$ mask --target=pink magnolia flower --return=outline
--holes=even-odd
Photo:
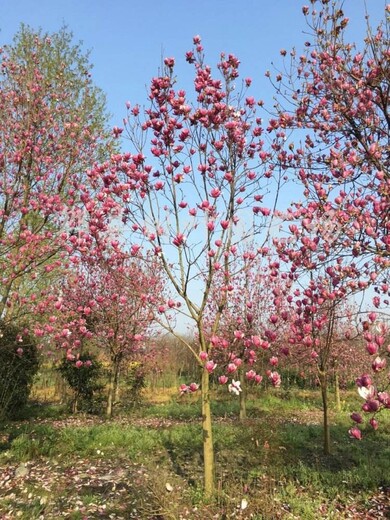
[[[367,352],[371,355],[377,354],[379,348],[377,344],[373,342],[369,342],[368,344],[367,342],[366,348]]]
[[[142,247],[138,244],[133,244],[131,247],[130,252],[132,256],[138,255],[137,254],[141,248]]]
[[[123,129],[116,126],[114,126],[112,130],[112,132],[114,136],[114,138],[118,138],[119,136],[123,131]]]
[[[218,188],[213,188],[210,193],[210,196],[214,198],[218,198],[221,194],[221,190]]]
[[[164,63],[167,67],[172,69],[173,68],[175,63],[175,59],[171,57],[168,57],[164,59]]]
[[[254,335],[256,336],[251,336],[251,338],[253,346],[258,347],[260,347],[261,343],[261,339],[260,336]]]
[[[81,360],[77,360],[75,364],[76,368],[79,368],[83,366],[83,362]]]
[[[380,406],[380,402],[378,400],[374,399],[369,399],[363,404],[362,409],[364,411],[368,413],[373,413],[379,410]]]
[[[235,330],[234,332],[234,336],[236,340],[240,340],[244,338],[245,335],[244,332],[243,332],[239,330]]]
[[[70,330],[66,328],[64,328],[61,333],[61,336],[66,338],[70,336],[72,334]]]
[[[199,385],[195,383],[191,383],[188,388],[190,392],[194,392],[198,390],[199,389]]]
[[[377,356],[372,364],[372,369],[376,372],[378,372],[383,369],[386,365],[386,360],[384,357],[383,359],[378,356],[378,358]]]
[[[358,387],[370,387],[372,384],[372,380],[369,374],[363,374],[361,377],[356,380],[356,385],[357,383]]]
[[[229,363],[227,367],[227,371],[228,373],[232,373],[236,371],[237,370],[237,366],[233,363]]]
[[[362,416],[358,413],[355,412],[350,415],[352,416],[350,416],[353,421],[359,424],[363,422]]]
[[[351,438],[356,438],[354,439],[361,440],[362,438],[362,434],[358,427],[354,427],[350,429],[349,432],[348,432]]]
[[[378,399],[384,406],[390,405],[390,394],[387,392],[379,392],[378,395]]]
[[[208,355],[207,352],[201,351],[203,352],[200,352],[199,356],[202,361],[204,361],[208,359]]]
[[[180,388],[180,395],[182,395],[186,393],[188,393],[189,389],[189,387],[185,384],[181,384],[179,390]]]
[[[208,372],[211,373],[214,371],[217,366],[218,365],[211,360],[206,362],[205,367]]]
[[[246,378],[249,380],[254,380],[256,376],[256,372],[253,370],[249,370],[251,371],[246,372]]]
[[[174,238],[172,241],[173,244],[177,247],[178,247],[182,246],[185,242],[186,238],[182,233],[178,233]]]
[[[378,429],[379,425],[378,421],[373,418],[371,418],[369,422],[373,429],[376,430]]]
[[[154,186],[156,191],[161,190],[164,186],[164,182],[162,181],[157,181]]]
[[[280,387],[281,383],[281,378],[278,372],[271,372],[269,375],[269,379],[273,386],[277,388]]]
[[[223,376],[220,376],[218,380],[220,384],[226,384],[228,380],[228,377],[225,375],[221,375]]]

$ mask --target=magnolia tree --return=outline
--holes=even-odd
[[[389,128],[388,105],[390,55],[389,50],[389,5],[385,10],[385,20],[375,32],[367,23],[366,37],[361,44],[349,43],[348,38],[348,19],[342,11],[342,2],[325,0],[320,1],[312,0],[311,6],[302,8],[312,32],[312,39],[306,43],[306,51],[300,56],[292,51],[290,73],[276,75],[275,86],[281,98],[290,103],[283,107],[283,101],[277,106],[278,112],[269,125],[269,132],[276,132],[275,143],[283,147],[285,153],[280,155],[281,167],[293,171],[302,188],[303,202],[295,205],[291,211],[291,219],[299,223],[290,231],[306,250],[306,268],[313,270],[325,264],[330,276],[329,296],[343,285],[347,291],[357,292],[371,286],[376,291],[372,304],[379,308],[388,306],[390,251],[389,218]],[[357,384],[369,389],[368,396],[378,401],[378,389],[372,384],[375,374],[384,370],[388,353],[384,347],[383,334],[379,334],[377,348],[370,349],[375,357],[373,377],[359,379]],[[321,253],[314,256],[309,251],[320,252]],[[296,261],[292,255],[290,262]]]
[[[81,204],[82,191],[79,186],[87,179],[85,170],[114,147],[105,129],[107,121],[104,98],[100,90],[93,85],[89,72],[90,64],[78,45],[72,44],[72,35],[63,30],[51,35],[22,26],[11,45],[3,47],[0,51],[1,68],[0,78],[0,267],[2,274],[0,281],[0,314],[6,321],[27,312],[31,305],[39,301],[39,292],[48,282],[63,264],[64,246],[72,244],[68,241],[70,234],[75,234],[73,216],[75,208]]]
[[[54,337],[57,345],[66,350],[68,360],[80,368],[85,363],[79,359],[85,342],[94,345],[109,365],[109,380],[106,413],[108,418],[112,418],[114,401],[118,391],[119,374],[124,361],[135,358],[142,351],[147,335],[151,330],[154,320],[154,311],[163,293],[162,281],[156,261],[144,262],[139,258],[135,259],[126,255],[118,249],[100,258],[82,257],[75,273],[69,273],[65,283],[61,287],[60,296],[54,301],[54,305],[60,312],[57,319]]]
[[[347,299],[342,288],[332,288],[333,280],[319,275],[311,277],[310,281],[303,285],[302,289],[296,288],[293,295],[289,297],[290,309],[287,313],[286,320],[289,325],[286,339],[289,346],[289,354],[294,364],[299,364],[306,375],[314,371],[318,379],[322,398],[324,442],[324,454],[330,454],[329,404],[328,391],[331,378],[335,378],[338,393],[338,373],[341,364],[351,360],[351,344],[354,339],[355,347],[352,352],[354,369],[361,368],[358,363],[364,353],[362,346],[356,343],[358,331],[354,321],[355,316],[347,305]]]
[[[194,99],[175,85],[175,59],[166,58],[162,75],[152,79],[149,94],[150,106],[144,110],[137,105],[128,108],[125,130],[132,147],[130,152],[117,157],[116,166],[106,170],[106,181],[103,193],[115,194],[122,202],[124,207],[123,221],[132,232],[133,252],[150,250],[162,267],[175,297],[167,299],[158,309],[160,324],[173,334],[190,350],[201,370],[201,387],[205,493],[210,496],[214,491],[214,457],[209,378],[214,369],[212,337],[218,335],[221,318],[225,312],[228,293],[232,290],[235,273],[232,266],[239,253],[238,243],[256,235],[265,240],[264,221],[271,211],[261,202],[272,182],[273,168],[266,165],[271,156],[263,148],[261,121],[256,115],[257,101],[246,93],[251,82],[248,78],[239,84],[239,61],[232,55],[222,55],[218,66],[219,76],[214,76],[210,66],[205,64],[200,37],[194,37],[194,50],[187,53],[186,60],[195,67]],[[222,274],[223,282],[212,328],[206,330],[206,309],[211,297],[214,279]],[[198,339],[197,347],[177,333],[176,322],[170,319],[174,310],[178,321],[182,316],[195,329]],[[91,179],[99,177],[101,169],[90,172]],[[118,135],[123,131],[117,128]]]
[[[240,420],[246,419],[246,394],[248,384],[258,385],[262,382],[265,366],[267,366],[266,375],[273,386],[280,387],[281,379],[276,368],[279,363],[279,355],[288,353],[279,342],[279,338],[285,335],[280,328],[285,324],[279,317],[286,295],[288,291],[289,281],[286,276],[284,280],[279,276],[278,262],[270,262],[259,256],[253,258],[253,251],[243,251],[242,269],[234,279],[233,288],[228,294],[225,311],[221,317],[218,334],[210,337],[214,350],[213,358],[222,374],[219,378],[219,382],[228,386],[230,392],[240,396]],[[222,277],[214,279],[213,294],[207,309],[210,331],[214,322],[214,317],[218,309],[223,281]],[[229,383],[229,375],[236,379]]]

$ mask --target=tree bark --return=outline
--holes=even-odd
[[[212,421],[210,401],[210,379],[208,371],[203,368],[202,375],[201,397],[202,401],[202,418],[203,440],[204,466],[204,491],[206,497],[213,497],[215,490],[214,473],[215,475],[214,466],[214,450],[212,434]]]
[[[113,408],[115,396],[117,392],[118,384],[119,373],[120,363],[120,358],[114,358],[113,363],[112,369],[109,376],[108,395],[107,400],[106,415],[107,419],[111,419],[113,416]]]
[[[326,372],[320,372],[319,377],[320,381],[322,401],[323,411],[323,442],[324,442],[323,446],[325,455],[330,455],[330,432],[328,412],[328,395],[327,380],[327,376]]]
[[[337,412],[341,412],[341,405],[340,390],[339,377],[337,372],[335,372],[335,400],[336,408]]]
[[[246,407],[247,391],[246,382],[244,372],[243,370],[240,370],[240,381],[241,391],[239,396],[239,400],[240,406],[239,415],[240,421],[243,421],[247,419],[247,411]]]

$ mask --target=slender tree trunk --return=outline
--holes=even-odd
[[[108,395],[107,400],[106,415],[107,419],[111,419],[113,416],[113,408],[115,396],[117,391],[120,362],[120,358],[114,358],[113,363],[112,369],[109,376]]]
[[[337,412],[341,412],[341,405],[340,390],[339,377],[337,371],[335,373],[335,398],[336,408]]]
[[[76,394],[72,404],[72,412],[73,414],[77,413],[78,409],[78,406],[79,396],[80,395]]]
[[[239,400],[240,406],[239,415],[240,421],[244,421],[247,417],[246,401],[247,397],[247,390],[245,377],[244,372],[243,370],[240,370],[240,382],[241,390],[242,390],[239,396]]]
[[[321,389],[323,412],[323,435],[324,443],[323,445],[325,454],[328,455],[330,454],[330,432],[328,412],[328,396],[327,379],[327,375],[325,371],[321,371],[319,375]]]
[[[210,401],[210,378],[207,370],[203,368],[202,375],[202,385],[201,389],[202,407],[202,418],[203,440],[204,466],[204,489],[206,497],[212,497],[215,490],[214,473],[215,475],[214,466],[214,450],[212,434],[212,421]]]
[[[120,367],[121,366],[118,366],[118,370],[115,388],[114,395],[114,403],[120,403],[120,387],[119,382],[121,374]]]

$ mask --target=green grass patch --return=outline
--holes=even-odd
[[[55,485],[51,492],[57,505],[69,502],[76,491],[71,486],[78,481],[81,513],[68,518],[83,518],[84,512],[101,506],[98,497],[104,497],[105,515],[116,511],[128,518],[149,518],[145,512],[155,511],[155,517],[205,519],[236,515],[243,497],[248,500],[248,515],[255,519],[289,518],[324,519],[347,518],[347,507],[359,507],[361,511],[370,506],[370,496],[390,487],[390,418],[382,413],[380,417],[380,429],[375,432],[368,427],[364,431],[364,439],[360,442],[350,439],[347,432],[350,426],[349,411],[332,415],[331,436],[331,455],[324,457],[322,449],[322,431],[319,395],[315,392],[295,393],[291,398],[282,391],[274,394],[266,393],[248,400],[248,419],[243,423],[238,420],[239,400],[218,398],[213,403],[214,426],[213,430],[216,460],[217,499],[212,504],[204,499],[202,488],[203,453],[200,402],[196,400],[174,399],[165,404],[145,406],[127,418],[121,417],[119,422],[88,421],[79,415],[72,426],[67,420],[62,424],[57,421],[9,423],[4,430],[9,439],[0,446],[0,467],[28,462],[31,466],[53,461],[63,466],[64,475],[70,466],[76,472],[79,460],[84,460],[84,471],[105,464],[109,472],[116,468],[128,480],[113,485],[104,471],[101,483],[82,476],[80,481],[70,479],[66,487]],[[33,501],[30,518],[39,518],[42,503]],[[12,496],[0,500],[0,507],[7,511],[12,509]],[[133,497],[133,502],[123,514],[123,507],[127,507],[124,495]],[[33,481],[29,485],[33,494],[42,492]],[[355,402],[346,401],[345,408],[356,409]],[[29,509],[19,506],[23,516]],[[167,491],[166,484],[172,485],[174,491]],[[80,483],[84,478],[89,481],[83,487]],[[131,513],[140,506],[141,513]]]

